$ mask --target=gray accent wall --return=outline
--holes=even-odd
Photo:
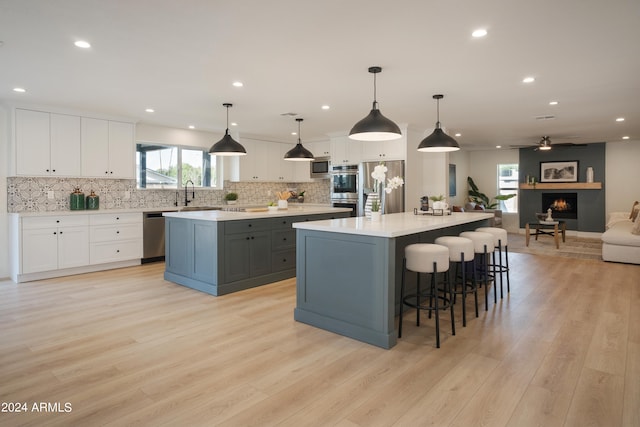
[[[520,191],[519,199],[520,227],[524,228],[527,222],[536,221],[535,212],[541,212],[541,193],[557,193],[576,192],[578,197],[578,219],[566,219],[567,229],[585,232],[604,232],[606,220],[605,188],[606,143],[594,143],[583,146],[555,146],[549,151],[535,151],[531,148],[523,148],[519,149],[520,183],[524,182],[527,175],[536,177],[536,182],[540,182],[540,163],[551,161],[578,161],[578,182],[586,182],[586,169],[591,166],[594,170],[594,182],[602,182],[602,190],[567,189],[557,190],[537,189]]]

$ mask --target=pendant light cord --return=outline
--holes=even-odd
[[[297,120],[298,122],[298,144],[301,144],[301,133],[299,132],[301,132],[300,128],[301,130],[301,121],[303,120]]]

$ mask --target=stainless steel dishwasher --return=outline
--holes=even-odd
[[[165,220],[160,211],[156,212],[145,212],[143,216],[143,257],[142,262],[145,263],[164,260],[165,256]]]

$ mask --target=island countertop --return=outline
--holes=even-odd
[[[248,212],[236,211],[209,210],[197,211],[173,212],[164,212],[162,216],[198,220],[219,222],[221,221],[234,221],[252,219],[273,218],[280,217],[337,213],[340,212],[351,212],[350,208],[337,208],[326,206],[319,206],[291,206],[287,209],[280,209],[273,211]]]
[[[299,223],[294,223],[292,227],[299,229],[361,235],[366,236],[392,238],[425,232],[468,223],[485,219],[493,218],[493,213],[476,213],[454,212],[450,215],[437,216],[427,215],[416,215],[410,212],[382,215],[381,221],[373,221],[364,217],[355,217]]]

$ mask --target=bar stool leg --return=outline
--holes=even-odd
[[[431,295],[435,295],[435,312],[436,334],[436,347],[440,349],[440,343],[439,312],[438,301],[439,299],[437,294],[436,275],[437,269],[437,265],[435,261],[434,263],[433,273],[431,279]]]
[[[509,247],[505,246],[505,264],[506,268],[507,286],[507,292],[510,293],[510,284],[509,267],[508,252],[508,248]]]
[[[450,268],[447,272],[447,286],[449,293],[449,301],[450,311],[452,330],[452,335],[455,336],[455,328],[454,311],[454,307],[453,299],[455,294],[454,294],[451,281],[450,280]]]

